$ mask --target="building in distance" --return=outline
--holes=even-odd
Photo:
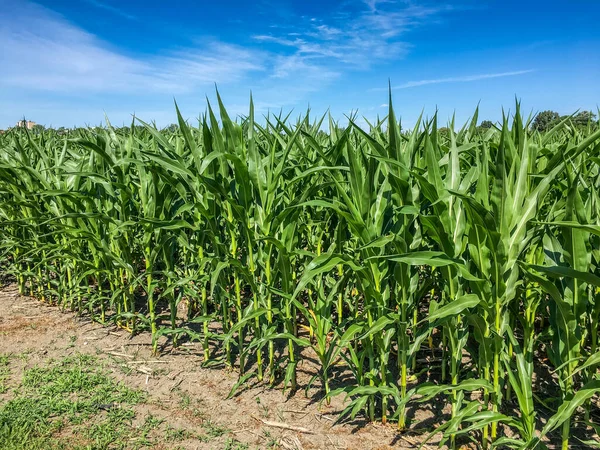
[[[16,127],[23,128],[27,128],[28,130],[32,130],[36,124],[35,122],[27,120],[21,120],[17,122]]]

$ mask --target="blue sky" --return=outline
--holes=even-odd
[[[600,103],[600,2],[595,0],[547,1],[480,0],[416,1],[391,0],[299,1],[279,0],[237,1],[47,0],[0,0],[0,128],[11,126],[23,116],[48,126],[100,125],[105,113],[114,124],[130,123],[132,113],[163,126],[175,121],[173,98],[177,99],[184,116],[192,121],[206,109],[206,96],[213,100],[215,83],[232,114],[246,114],[251,90],[258,113],[283,110],[301,114],[309,106],[314,113],[330,112],[339,120],[354,109],[369,120],[386,114],[387,82],[391,79],[395,109],[406,125],[412,124],[423,110],[427,116],[438,110],[443,122],[454,113],[459,121],[467,120],[479,102],[481,119],[499,120],[502,108],[513,109],[515,96],[520,98],[527,113],[550,109],[566,114],[582,108],[595,110]]]

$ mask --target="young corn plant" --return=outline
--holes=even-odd
[[[136,334],[148,330],[154,353],[188,339],[200,343],[204,367],[224,364],[241,373],[231,395],[251,378],[269,385],[309,389],[319,379],[325,401],[344,393],[351,399],[341,417],[363,414],[369,420],[396,421],[400,433],[411,429],[409,408],[448,401],[448,413],[424,441],[439,433],[441,445],[457,447],[467,439],[489,448],[541,449],[558,437],[564,450],[578,438],[590,447],[596,438],[579,435],[583,423],[594,431],[599,387],[598,325],[600,321],[600,132],[596,122],[580,129],[567,117],[546,133],[533,132],[519,110],[486,131],[477,127],[477,114],[463,127],[438,128],[437,115],[404,131],[395,116],[390,95],[388,116],[362,129],[353,115],[344,127],[325,115],[312,120],[309,113],[294,120],[282,114],[256,118],[252,98],[248,116],[232,119],[217,92],[217,109],[209,106],[196,127],[188,124],[175,104],[178,124],[163,130],[135,118],[129,128],[103,127],[37,133],[16,129],[0,135],[0,281],[14,280],[20,292]],[[318,365],[307,384],[298,375],[299,363],[311,359]],[[339,373],[350,375],[350,383],[340,385]],[[543,426],[538,419],[553,409]]]

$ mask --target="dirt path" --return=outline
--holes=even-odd
[[[127,386],[147,393],[147,401],[135,406],[134,426],[140,427],[150,417],[163,424],[146,448],[222,449],[271,448],[294,449],[367,449],[416,448],[419,441],[415,435],[398,435],[393,425],[367,424],[360,423],[333,425],[338,413],[343,408],[342,397],[336,398],[329,407],[316,401],[317,388],[308,392],[308,398],[301,390],[290,397],[279,389],[268,389],[264,386],[247,387],[232,399],[225,399],[237,379],[236,373],[222,368],[201,368],[201,349],[199,345],[186,345],[176,350],[165,351],[158,357],[151,355],[148,335],[144,334],[132,338],[122,330],[104,327],[29,298],[19,296],[15,285],[0,289],[0,355],[12,355],[5,393],[0,394],[0,407],[11,398],[11,386],[16,387],[27,369],[79,354],[92,355],[102,367],[106,367],[111,377]],[[264,422],[276,422],[307,429],[309,433],[275,427]],[[165,428],[176,431],[173,445],[166,443],[162,438]],[[121,448],[131,448],[126,444],[121,443]]]

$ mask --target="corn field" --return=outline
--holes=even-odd
[[[600,311],[600,133],[597,122],[576,129],[567,118],[546,134],[531,131],[519,108],[491,130],[477,128],[477,114],[463,127],[438,127],[437,118],[421,119],[411,131],[402,129],[391,105],[385,119],[361,128],[352,117],[344,128],[327,116],[311,119],[309,113],[297,120],[275,114],[256,120],[251,100],[248,116],[232,120],[218,96],[218,109],[208,108],[196,127],[185,122],[177,108],[178,128],[166,131],[136,119],[130,128],[77,129],[65,135],[14,130],[0,136],[0,274],[18,284],[20,293],[134,333],[147,333],[156,353],[166,341],[175,347],[191,340],[201,346],[205,366],[228,366],[240,373],[232,392],[251,380],[289,390],[319,388],[324,402],[341,395],[347,400],[339,419],[359,416],[404,430],[417,427],[407,411],[435,401],[448,405],[448,414],[423,435],[424,442],[437,435],[441,444],[453,447],[471,439],[483,448],[541,449],[550,446],[598,446],[600,388],[598,338]],[[300,383],[297,375],[307,354],[319,364],[311,379]],[[345,383],[336,380],[343,371]]]

